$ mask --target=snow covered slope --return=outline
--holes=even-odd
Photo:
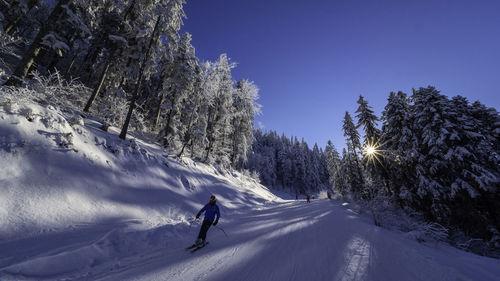
[[[152,229],[158,232],[159,241],[154,242],[151,247],[167,247],[167,241],[172,241],[171,237],[181,237],[189,227],[188,222],[207,200],[211,194],[215,194],[221,204],[221,210],[225,215],[242,209],[251,204],[259,205],[279,199],[260,184],[239,174],[222,170],[218,171],[212,167],[185,159],[181,162],[175,159],[167,157],[166,152],[156,145],[136,139],[124,141],[118,138],[118,129],[111,127],[107,133],[99,129],[100,123],[91,119],[83,119],[77,114],[33,103],[1,100],[0,112],[0,268],[3,272],[5,267],[40,254],[54,254],[59,246],[74,248],[73,242],[84,243],[112,235],[112,231],[131,228]],[[80,268],[85,265],[67,258],[68,266]],[[100,252],[95,254],[107,259],[105,254]]]
[[[166,157],[166,152],[154,144],[136,139],[121,141],[115,127],[104,133],[96,120],[82,118],[77,114],[29,102],[7,102],[3,99],[0,107],[0,280],[336,280],[500,280],[500,261],[467,253],[439,244],[420,244],[401,234],[376,227],[340,202],[321,199],[308,204],[303,201],[282,199],[254,181],[235,172],[229,172],[185,159],[181,161]],[[222,215],[219,225],[208,231],[209,245],[193,254],[184,250],[197,236],[199,225],[190,221],[212,193],[217,196]]]

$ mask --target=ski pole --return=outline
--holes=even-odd
[[[219,229],[224,233],[227,238],[228,236],[224,230],[220,227],[218,226],[214,226]]]

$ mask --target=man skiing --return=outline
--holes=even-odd
[[[216,203],[216,196],[212,195],[208,204],[207,204],[197,213],[196,218],[198,219],[203,211],[205,214],[203,222],[199,233],[198,238],[195,243],[197,245],[203,245],[205,244],[206,234],[209,228],[213,223],[214,227],[218,222],[220,215],[219,208]]]

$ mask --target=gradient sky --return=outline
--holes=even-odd
[[[353,115],[361,93],[380,117],[390,91],[402,90],[410,95],[411,89],[433,85],[447,96],[462,95],[473,101],[478,100],[488,106],[500,109],[500,0],[407,1],[403,0],[386,1],[366,0],[188,0],[184,9],[187,15],[182,31],[191,33],[198,58],[215,61],[221,53],[226,53],[238,66],[233,72],[233,79],[245,78],[254,81],[260,88],[259,103],[263,105],[263,114],[256,118],[256,123],[261,123],[266,130],[275,130],[288,136],[304,137],[311,148],[316,143],[323,148],[330,138],[339,150],[346,145],[342,130],[342,121],[346,110]]]

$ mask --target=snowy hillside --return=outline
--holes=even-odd
[[[135,138],[124,141],[118,138],[118,129],[110,127],[108,133],[100,129],[101,123],[91,118],[84,119],[77,113],[62,111],[51,106],[3,98],[0,104],[0,229],[0,280],[337,280],[500,280],[500,260],[478,256],[436,243],[420,244],[405,235],[376,227],[367,219],[353,211],[347,203],[320,199],[307,203],[277,196],[261,185],[243,175],[191,161],[169,158],[166,151],[154,144]],[[217,196],[222,216],[219,224],[208,231],[209,245],[193,254],[183,250],[196,238],[200,224],[191,220],[212,193]]]

